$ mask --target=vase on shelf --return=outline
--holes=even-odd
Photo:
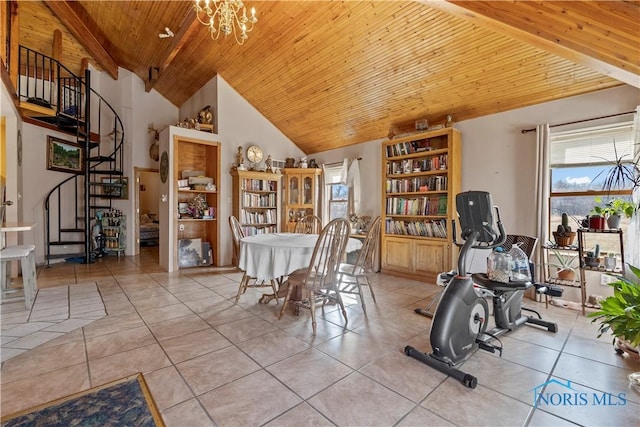
[[[563,268],[559,270],[558,270],[556,274],[556,277],[560,280],[574,282],[576,279],[576,271],[571,268]]]
[[[607,221],[606,220],[608,229],[612,230],[616,230],[620,228],[621,220],[621,216],[616,214],[613,214],[608,216]]]
[[[595,268],[599,267],[601,259],[599,257],[585,256],[584,257],[584,264],[589,267]]]
[[[592,215],[590,216],[589,217],[589,228],[592,229],[599,230],[603,230],[605,227],[605,218],[599,215]]]
[[[604,262],[605,268],[608,270],[614,270],[616,266],[616,259],[615,255],[607,255],[609,256],[605,257]]]

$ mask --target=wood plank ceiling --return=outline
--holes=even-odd
[[[133,72],[179,107],[216,74],[222,77],[307,154],[386,137],[391,125],[406,130],[419,118],[426,118],[432,123],[443,122],[448,113],[459,121],[625,84],[640,86],[640,6],[638,2],[604,1],[549,2],[325,1],[247,1],[246,5],[256,7],[259,20],[243,47],[231,39],[210,40],[206,27],[193,18],[192,1],[82,1],[70,2],[19,2],[20,43],[47,54],[51,49],[52,31],[57,28],[63,31],[63,59],[78,70],[82,57],[91,57],[98,68],[109,70],[109,60]],[[177,37],[161,39],[157,36],[168,26]],[[157,68],[153,81],[148,81],[150,68]],[[95,42],[102,46],[104,52],[95,49]]]

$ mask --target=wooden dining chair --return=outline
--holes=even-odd
[[[323,298],[324,304],[328,300],[334,300],[338,302],[346,323],[347,319],[346,311],[337,287],[338,277],[337,270],[344,255],[350,232],[350,223],[345,219],[340,218],[332,221],[323,228],[320,233],[314,249],[309,267],[294,271],[288,278],[289,285],[288,292],[280,312],[281,319],[294,288],[299,287],[302,292],[303,301],[307,301],[311,314],[313,334],[316,335],[316,327],[315,308],[316,298]]]
[[[374,303],[376,303],[375,295],[369,279],[370,275],[375,274],[376,270],[376,256],[379,246],[380,241],[381,219],[378,215],[370,224],[369,230],[354,264],[345,263],[341,263],[338,270],[339,274],[339,289],[340,293],[358,295],[364,312],[367,313],[362,291],[362,286],[368,286]]]
[[[240,246],[240,240],[244,237],[244,233],[242,229],[238,219],[234,216],[229,216],[229,223],[232,235],[233,250],[232,255],[232,263],[237,267],[239,266]]]
[[[307,215],[301,219],[296,224],[294,231],[295,233],[308,234],[319,234],[322,229],[322,221],[318,216],[314,215]]]
[[[277,305],[278,302],[277,289],[275,280],[271,280],[267,283],[266,281],[259,281],[254,278],[247,275],[245,270],[243,273],[235,300],[236,304],[239,300],[240,296],[246,292],[247,288],[255,288],[272,287]],[[232,235],[233,245],[233,261],[235,266],[239,268],[240,252],[240,240],[244,237],[244,233],[242,229],[239,220],[233,215],[229,217],[229,223]]]

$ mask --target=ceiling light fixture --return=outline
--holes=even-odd
[[[162,39],[165,38],[167,38],[174,37],[174,33],[167,27],[165,27],[165,33],[161,33],[157,36]]]
[[[242,45],[248,37],[247,33],[253,29],[253,25],[257,22],[257,18],[255,14],[255,8],[251,8],[251,17],[247,17],[246,8],[241,0],[195,0],[195,10],[199,21],[209,29],[210,35],[213,40],[217,40],[222,32],[226,37],[233,33],[238,44]]]

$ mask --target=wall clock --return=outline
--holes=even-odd
[[[259,147],[255,145],[251,145],[247,150],[247,159],[252,163],[256,163],[260,162],[263,158],[263,153],[260,147]]]
[[[160,174],[161,182],[164,183],[167,181],[169,165],[169,161],[167,152],[163,150],[160,160]]]

